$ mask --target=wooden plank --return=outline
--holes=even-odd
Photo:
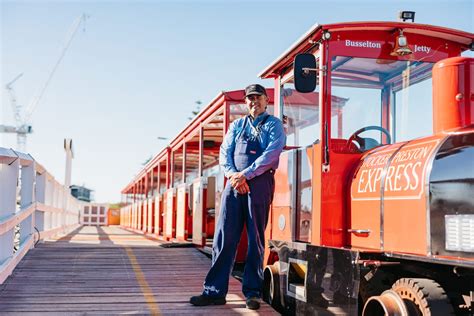
[[[160,315],[279,315],[264,303],[258,312],[245,309],[245,300],[241,291],[241,284],[231,277],[227,298],[228,304],[220,306],[196,307],[189,305],[189,298],[200,293],[205,275],[210,265],[211,260],[194,248],[162,248],[163,242],[144,235],[124,230],[117,227],[83,227],[71,234],[47,241],[29,252],[0,289],[0,315],[7,315],[78,315],[96,315],[126,313],[137,314],[152,314],[154,304]],[[139,274],[143,277],[140,281]],[[132,261],[130,254],[134,257]]]

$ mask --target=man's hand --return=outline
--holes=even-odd
[[[246,183],[246,179],[245,182],[244,182],[240,185],[236,187],[234,187],[240,195],[241,194],[246,194],[250,192],[250,189],[247,182]]]
[[[238,191],[239,194],[245,194],[250,192],[250,190],[247,182],[245,177],[242,172],[236,172],[230,176],[229,180],[233,188]]]
[[[229,179],[231,183],[232,187],[236,188],[246,182],[246,179],[243,173],[241,172],[236,172],[231,175]]]

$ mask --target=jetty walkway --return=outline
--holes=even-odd
[[[68,234],[45,240],[29,251],[5,282],[0,287],[0,315],[180,315],[279,315],[269,306],[264,303],[259,311],[246,310],[245,299],[241,292],[241,285],[238,280],[231,278],[226,306],[193,307],[189,303],[190,296],[200,293],[204,277],[210,265],[210,259],[195,248],[180,244],[173,244],[115,226],[81,226]]]

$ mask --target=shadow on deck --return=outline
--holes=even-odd
[[[0,315],[7,315],[92,315],[117,314],[188,315],[279,315],[270,306],[262,304],[260,311],[252,311],[245,308],[245,300],[241,292],[241,284],[231,277],[226,305],[206,307],[194,307],[189,304],[189,297],[200,293],[205,275],[210,265],[210,259],[194,248],[165,248],[166,242],[115,227],[98,227],[86,226],[53,240],[48,240],[31,250],[0,288]]]

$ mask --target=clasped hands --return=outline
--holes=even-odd
[[[250,189],[247,182],[246,178],[242,172],[237,172],[232,174],[229,178],[231,185],[239,194],[246,194],[250,192]]]

